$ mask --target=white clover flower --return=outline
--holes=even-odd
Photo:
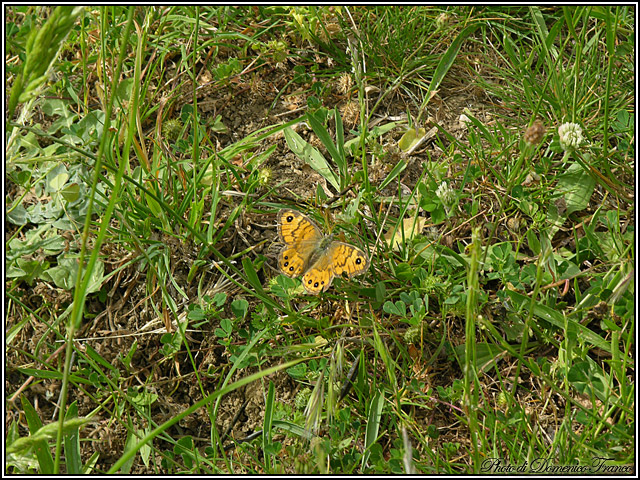
[[[443,12],[436,19],[436,25],[437,29],[440,29],[446,25],[450,22],[451,18],[448,14]]]
[[[435,192],[438,197],[441,201],[447,210],[448,211],[452,207],[456,200],[456,195],[454,191],[446,182],[442,182]]]
[[[582,133],[582,129],[579,124],[567,122],[561,125],[558,129],[559,139],[561,147],[566,151],[570,149],[574,149],[578,147],[584,140]]]

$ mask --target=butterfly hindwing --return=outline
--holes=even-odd
[[[329,288],[335,275],[331,255],[332,245],[330,245],[321,254],[316,257],[314,262],[303,275],[302,280],[302,284],[307,292],[315,295]]]
[[[278,264],[282,273],[290,277],[295,277],[300,275],[304,272],[307,259],[296,247],[284,247],[280,253],[278,259]]]

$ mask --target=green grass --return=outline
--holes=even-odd
[[[6,471],[12,473],[422,473],[487,473],[524,466],[526,472],[591,471],[625,472],[634,463],[635,401],[635,237],[634,12],[630,7],[213,7],[109,7],[82,9],[16,6],[7,9],[6,59],[9,93],[6,153]],[[285,207],[300,210],[337,236],[368,251],[372,263],[366,275],[336,281],[317,298],[277,271],[276,212]]]

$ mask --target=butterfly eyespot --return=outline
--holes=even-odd
[[[288,222],[292,222],[294,218],[292,215],[288,215],[286,218],[287,223]]]
[[[356,264],[359,265],[362,263],[362,259],[361,258],[357,258],[356,260]]]

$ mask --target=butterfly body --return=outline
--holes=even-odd
[[[278,264],[282,273],[290,277],[296,277],[302,275],[302,284],[308,293],[317,294],[328,289],[334,277],[346,274],[348,278],[365,272],[369,265],[369,260],[365,252],[358,248],[346,243],[334,240],[332,235],[325,236],[317,225],[306,216],[295,210],[283,209],[278,214],[278,230],[280,239],[285,245],[278,257]]]

